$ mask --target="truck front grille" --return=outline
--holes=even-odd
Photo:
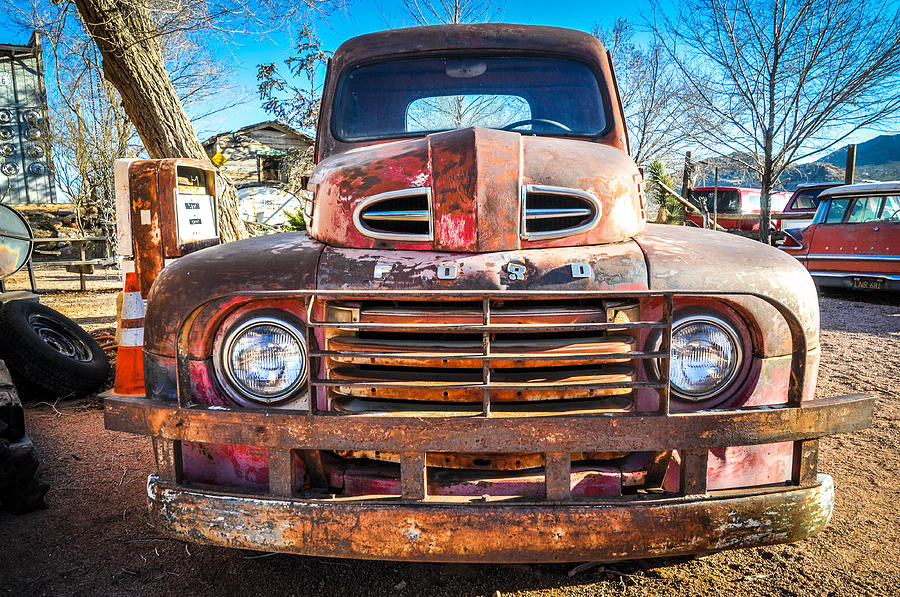
[[[637,350],[641,329],[663,326],[658,322],[641,322],[638,300],[485,300],[479,301],[393,301],[329,302],[324,310],[326,322],[314,324],[323,328],[325,350],[311,353],[323,359],[325,378],[312,384],[327,387],[328,409],[347,412],[471,413],[497,411],[526,414],[583,411],[625,411],[633,408],[633,389],[643,386],[657,387],[661,384],[638,380],[639,360],[664,356]]]

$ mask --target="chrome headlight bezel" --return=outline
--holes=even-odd
[[[672,326],[672,334],[673,340],[677,331],[687,325],[697,323],[706,323],[714,326],[724,332],[732,342],[735,356],[733,364],[727,377],[713,389],[702,392],[685,392],[680,388],[671,383],[672,362],[669,363],[670,394],[674,400],[683,405],[696,405],[695,407],[707,408],[732,396],[739,390],[738,383],[746,377],[748,364],[746,358],[751,352],[751,348],[740,332],[743,331],[738,322],[727,316],[693,308],[688,308],[687,312],[680,315],[676,313]],[[648,374],[662,381],[660,359],[653,359],[648,365]],[[650,348],[658,353],[662,345],[662,333],[655,333],[650,336]]]
[[[722,396],[731,388],[739,376],[744,366],[744,346],[740,336],[731,323],[724,318],[705,313],[685,316],[676,320],[672,327],[672,335],[673,341],[679,331],[690,325],[701,324],[706,324],[724,333],[732,345],[734,357],[731,361],[727,375],[712,388],[701,391],[692,391],[681,388],[672,383],[672,372],[675,360],[670,348],[670,373],[669,377],[670,389],[673,398],[692,403],[700,402]]]
[[[273,406],[290,402],[304,395],[303,389],[309,374],[309,360],[307,343],[304,334],[298,326],[284,318],[267,314],[260,314],[241,321],[219,336],[215,343],[213,353],[213,363],[218,382],[229,397],[238,403],[247,406]],[[251,329],[260,326],[270,326],[278,328],[288,334],[298,345],[303,359],[301,372],[297,379],[282,391],[272,394],[262,394],[249,389],[239,381],[232,365],[232,352],[237,341]]]

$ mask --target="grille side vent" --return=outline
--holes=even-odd
[[[594,227],[600,218],[602,210],[601,202],[592,194],[580,189],[534,185],[527,185],[523,188],[522,209],[522,237],[527,240],[533,240],[559,238],[585,232]]]
[[[418,241],[433,241],[432,220],[432,193],[430,187],[418,187],[386,192],[368,197],[361,201],[355,209],[353,217],[355,226],[360,232],[368,237],[385,240]]]

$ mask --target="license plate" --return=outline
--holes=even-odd
[[[871,277],[852,277],[852,287],[856,289],[866,289],[876,290],[883,289],[884,279]]]

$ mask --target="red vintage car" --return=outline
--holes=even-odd
[[[146,396],[109,396],[105,403],[107,428],[151,436],[157,465],[147,484],[152,518],[162,531],[187,540],[244,548],[328,556],[420,561],[513,562],[608,560],[713,551],[799,540],[823,529],[833,510],[832,478],[817,473],[818,437],[869,426],[874,399],[858,395],[822,399],[814,396],[819,349],[818,301],[813,281],[795,258],[751,240],[707,230],[646,223],[640,173],[632,159],[611,56],[593,36],[579,31],[502,23],[403,29],[370,34],[346,42],[332,56],[320,108],[309,233],[271,235],[200,250],[166,266],[149,291],[143,349]]]
[[[781,248],[806,266],[816,283],[821,286],[843,287],[863,289],[892,290],[900,289],[900,182],[870,183],[839,186],[824,191],[818,196],[819,204],[812,223],[806,228],[787,229],[785,241]]]
[[[802,228],[811,224],[819,203],[819,196],[824,190],[842,185],[839,181],[829,183],[814,183],[799,185],[791,195],[787,203],[780,213],[773,216],[780,222],[782,230],[790,228]]]
[[[727,186],[721,186],[715,187],[700,187],[692,190],[692,196],[699,205],[705,205],[708,211],[710,224],[715,220],[718,225],[727,230],[753,231],[759,229],[759,220],[761,196],[761,190],[757,188],[750,188]],[[772,214],[777,214],[786,205],[789,195],[782,192],[773,192],[770,197]],[[703,215],[691,213],[685,217],[688,222],[699,227],[703,227]],[[772,222],[773,228],[778,228],[778,221],[773,218]]]

